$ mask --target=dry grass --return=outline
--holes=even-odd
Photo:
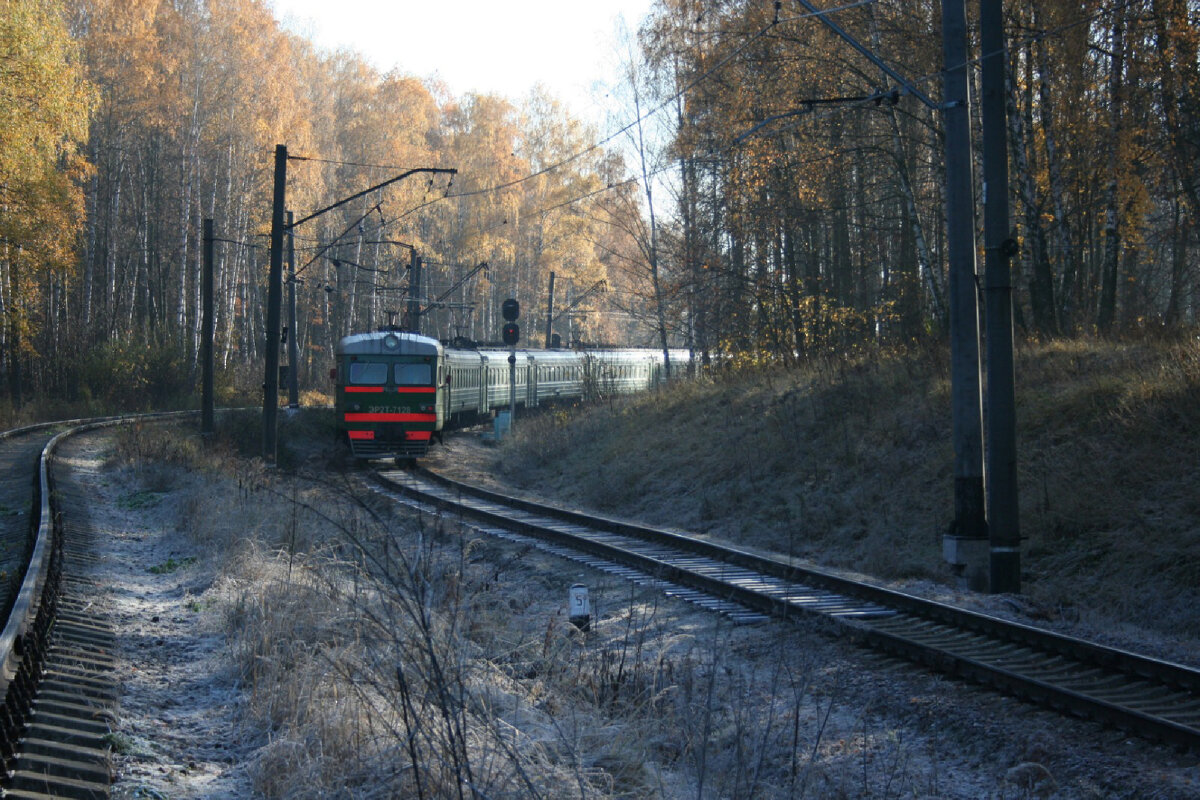
[[[584,798],[651,797],[850,797],[901,791],[913,796],[930,781],[929,764],[891,733],[893,724],[844,702],[837,689],[841,670],[787,629],[740,628],[615,578],[591,579],[595,624],[586,636],[565,621],[566,588],[577,578],[549,556],[464,531],[450,520],[424,521],[363,500],[344,475],[294,477],[233,456],[228,442],[202,445],[188,433],[146,426],[119,435],[116,464],[157,464],[159,491],[190,491],[179,523],[216,575],[201,604],[225,632],[229,675],[220,678],[242,687],[234,739],[244,743],[255,790],[265,797]]]
[[[527,420],[497,454],[497,467],[515,485],[550,491],[573,503],[686,528],[742,545],[900,581],[927,580],[953,585],[954,578],[941,561],[941,540],[953,514],[948,361],[943,353],[929,353],[782,373],[748,373],[672,389],[578,415],[550,414]],[[1077,341],[1025,346],[1018,353],[1018,444],[1024,583],[1029,609],[1050,619],[1093,620],[1097,627],[1123,622],[1174,637],[1200,638],[1200,493],[1195,490],[1195,468],[1200,462],[1200,343],[1194,340],[1129,344]]]

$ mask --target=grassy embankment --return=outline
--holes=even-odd
[[[560,412],[529,419],[497,453],[497,468],[509,483],[597,509],[696,531],[745,546],[793,556],[902,583],[927,580],[953,585],[954,577],[941,560],[941,539],[953,517],[953,462],[947,358],[935,352],[787,372],[749,373],[682,385],[647,396],[569,414]],[[1113,620],[1175,637],[1200,638],[1200,494],[1195,481],[1200,459],[1200,341],[1166,343],[1059,342],[1021,347],[1017,355],[1018,457],[1024,608],[1036,615],[1103,627]]]
[[[179,568],[209,574],[203,595],[179,600],[224,633],[229,670],[240,693],[233,724],[243,749],[231,754],[265,797],[286,797],[369,788],[396,796],[452,797],[466,782],[492,796],[697,796],[699,785],[718,796],[861,796],[965,781],[961,796],[977,796],[973,781],[1001,783],[1009,766],[1028,758],[989,739],[966,747],[913,709],[939,707],[946,685],[843,697],[845,675],[804,631],[802,647],[781,629],[729,627],[611,578],[592,586],[598,609],[593,632],[584,638],[563,622],[564,587],[573,577],[547,556],[457,531],[452,521],[424,522],[362,502],[331,465],[329,413],[282,417],[280,471],[266,473],[252,457],[259,438],[254,414],[222,420],[216,443],[139,426],[125,433],[111,465],[173,502],[179,517],[165,521],[192,542]],[[945,359],[933,356],[686,384],[646,397],[524,419],[515,438],[493,452],[510,480],[613,512],[651,519],[901,582],[952,580],[940,560],[940,540],[952,511]],[[1194,639],[1196,517],[1200,509],[1192,479],[1200,441],[1200,347],[1195,342],[1167,346],[1060,343],[1022,351],[1019,361],[1022,513],[1029,606],[1051,617],[1113,618]],[[862,734],[862,751],[838,745]]]

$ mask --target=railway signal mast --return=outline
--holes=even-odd
[[[516,385],[516,346],[520,337],[520,330],[517,321],[520,311],[519,303],[516,299],[508,298],[502,304],[501,311],[506,323],[502,329],[503,342],[510,346],[510,353],[508,358],[510,382],[510,396],[508,426],[508,430],[511,431],[515,415]]]

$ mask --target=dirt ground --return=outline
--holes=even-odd
[[[634,629],[647,679],[663,683],[653,701],[632,711],[550,695],[546,677],[511,669],[510,693],[523,698],[524,716],[505,715],[524,736],[552,741],[560,754],[569,742],[590,781],[576,796],[696,798],[738,797],[1200,798],[1198,759],[1082,721],[1070,719],[859,649],[826,624],[733,626],[721,618],[541,552],[489,540],[479,565],[504,600],[489,619],[502,627],[505,641],[535,642],[579,663],[604,663],[603,654],[623,652]],[[256,796],[254,776],[271,747],[272,733],[251,726],[245,713],[246,690],[234,666],[222,609],[230,603],[228,555],[186,535],[188,515],[221,512],[204,503],[241,489],[231,477],[223,487],[177,467],[162,467],[148,479],[147,467],[113,469],[111,434],[101,433],[71,441],[59,464],[93,503],[65,513],[87,515],[99,542],[92,578],[106,588],[98,599],[118,629],[122,694],[114,728],[115,798],[231,798]],[[434,454],[430,467],[453,461],[462,477],[486,482],[490,475],[487,447],[469,436]],[[564,623],[567,588],[576,581],[588,584],[595,607],[595,629],[584,637]],[[359,790],[326,796],[388,796]],[[463,528],[460,535],[479,540],[479,532]],[[491,638],[476,643],[486,655]]]

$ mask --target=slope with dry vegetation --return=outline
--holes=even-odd
[[[958,583],[941,559],[941,539],[953,516],[948,358],[931,350],[906,356],[821,364],[805,370],[740,372],[573,414],[557,412],[528,419],[479,474],[497,473],[512,486],[613,513],[686,529],[744,546],[868,574],[921,592],[945,592]],[[1124,626],[1162,638],[1152,646],[1189,663],[1199,663],[1200,493],[1195,492],[1195,468],[1200,462],[1200,343],[1194,338],[1162,343],[1057,342],[1021,347],[1017,362],[1019,475],[1023,548],[1023,595],[1018,598],[961,598],[1000,610],[1014,608],[1051,623],[1082,623],[1089,633],[1105,637]]]

